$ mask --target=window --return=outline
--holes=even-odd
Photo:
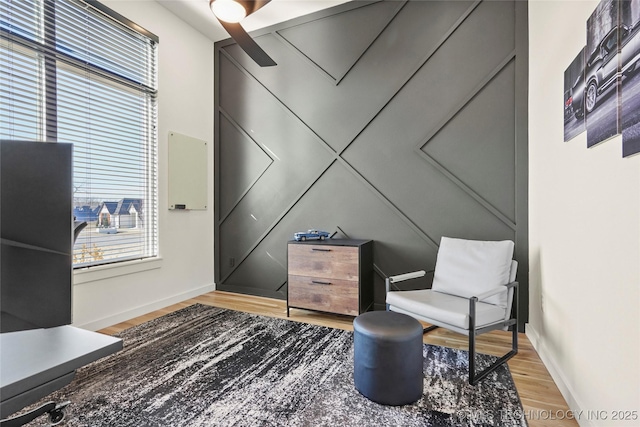
[[[65,0],[0,0],[0,139],[74,143],[73,212],[76,220],[88,223],[77,239],[73,251],[74,268],[157,256],[157,202],[156,61],[157,37],[95,1]],[[43,220],[46,220],[46,206],[42,206]]]

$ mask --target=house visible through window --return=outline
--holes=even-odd
[[[76,221],[85,221],[89,224],[80,233],[73,249],[74,268],[157,256],[157,198],[156,63],[157,37],[95,1],[65,0],[0,0],[0,139],[72,143],[74,148],[73,195],[73,214]],[[46,220],[46,206],[42,206],[43,220]]]

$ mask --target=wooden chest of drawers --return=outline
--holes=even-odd
[[[290,308],[300,308],[355,316],[372,308],[373,302],[373,241],[367,240],[335,239],[331,240],[312,242],[289,241],[288,246],[288,273],[287,316]]]

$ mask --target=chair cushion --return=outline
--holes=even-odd
[[[437,257],[432,288],[435,291],[468,298],[509,283],[514,247],[513,241],[486,241],[468,240],[442,237]],[[499,305],[505,309],[507,305],[508,294],[505,292],[489,298],[483,302]]]
[[[394,291],[387,294],[386,303],[390,305],[392,310],[396,307],[409,314],[413,314],[428,319],[436,319],[440,322],[465,330],[469,330],[469,300],[460,297],[429,290],[415,290],[413,291]],[[492,304],[477,302],[476,307],[476,327],[480,327],[504,320],[505,316],[505,309]]]

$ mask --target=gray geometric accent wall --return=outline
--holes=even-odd
[[[374,240],[375,306],[384,307],[384,276],[434,267],[440,236],[490,240],[508,239],[515,240],[521,287],[520,305],[523,322],[527,317],[528,242],[527,209],[527,2],[517,1],[396,1],[362,2],[354,1],[252,33],[258,43],[279,65],[261,69],[231,39],[216,43],[215,68],[215,268],[217,289],[285,299],[287,290],[286,243],[296,231],[317,228],[344,237]]]

